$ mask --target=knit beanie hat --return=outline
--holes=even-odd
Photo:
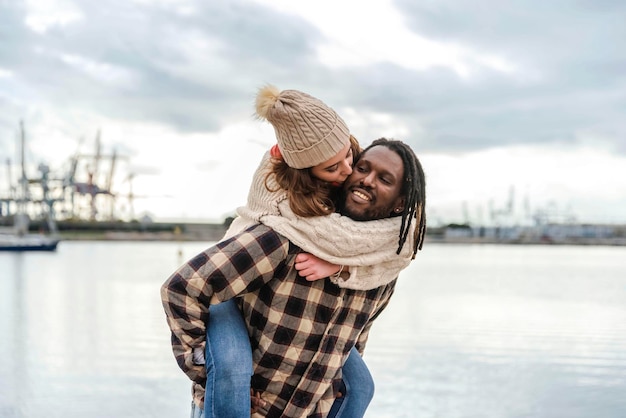
[[[287,90],[279,91],[275,86],[267,85],[259,90],[256,100],[256,112],[259,117],[267,120],[273,125],[278,144],[283,158],[290,167],[298,169],[315,166],[333,157],[343,149],[349,142],[350,134],[347,126],[334,110],[318,99],[307,94],[296,90]]]

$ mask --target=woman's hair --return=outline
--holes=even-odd
[[[385,138],[381,138],[372,142],[362,153],[375,146],[384,146],[395,152],[401,157],[404,168],[404,179],[401,190],[401,195],[405,196],[405,203],[402,215],[402,221],[399,236],[399,246],[396,254],[400,254],[408,235],[413,218],[417,219],[418,224],[415,229],[413,239],[413,259],[418,251],[422,249],[426,231],[426,221],[425,206],[426,202],[425,185],[425,175],[419,160],[411,148],[403,142]]]
[[[271,158],[272,167],[265,179],[265,186],[271,192],[276,192],[268,184],[268,177],[273,175],[276,182],[280,188],[286,191],[291,209],[297,216],[304,217],[322,216],[330,214],[335,211],[334,195],[332,189],[327,182],[321,180],[313,176],[311,168],[298,169],[290,167],[282,158]],[[362,150],[356,138],[350,135],[350,141],[354,162]]]

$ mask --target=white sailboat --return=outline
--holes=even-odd
[[[0,230],[0,251],[55,251],[60,240],[58,236],[56,225],[53,214],[48,210],[48,226],[50,231],[50,235],[29,233],[29,218],[26,212],[26,205],[29,201],[29,182],[25,172],[24,153],[25,141],[23,124],[21,127],[21,171],[20,186],[18,189],[18,195],[13,199],[17,205],[17,210],[13,218],[13,227]]]
[[[20,216],[16,215],[16,225],[12,228],[0,233],[0,251],[55,251],[61,239],[53,235],[50,236],[42,234],[36,234],[28,233],[28,219],[26,215]]]
[[[0,251],[24,252],[25,251],[55,251],[60,240],[42,235],[32,234],[21,236],[6,234],[0,234]]]

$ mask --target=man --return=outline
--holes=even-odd
[[[260,393],[263,403],[258,412],[261,417],[325,417],[336,397],[341,378],[341,368],[353,346],[362,353],[373,321],[386,306],[394,290],[395,282],[367,291],[340,288],[328,280],[308,281],[298,275],[293,262],[300,249],[265,225],[256,225],[196,256],[169,278],[162,287],[162,299],[172,333],[173,350],[179,365],[194,382],[194,402],[202,407],[204,392],[205,368],[194,363],[193,350],[204,343],[210,300],[223,301],[240,296],[243,315],[248,328],[253,353],[254,369],[251,385],[253,390]],[[402,142],[379,139],[362,153],[344,187],[344,195],[340,200],[342,213],[354,219],[363,221],[402,216],[399,238],[399,252],[406,241],[411,222],[418,218],[413,239],[414,254],[422,246],[425,229],[425,182],[421,165],[409,147]]]

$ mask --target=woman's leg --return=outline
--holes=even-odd
[[[362,418],[374,394],[374,381],[365,363],[356,348],[352,348],[347,360],[342,369],[343,385],[342,389],[343,396],[335,401],[328,416],[330,418]]]
[[[247,330],[241,313],[235,300],[230,300],[219,304],[210,306],[210,313],[207,334],[205,359],[207,371],[207,377],[204,413],[206,418],[250,418],[250,382],[253,371],[251,347]]]

